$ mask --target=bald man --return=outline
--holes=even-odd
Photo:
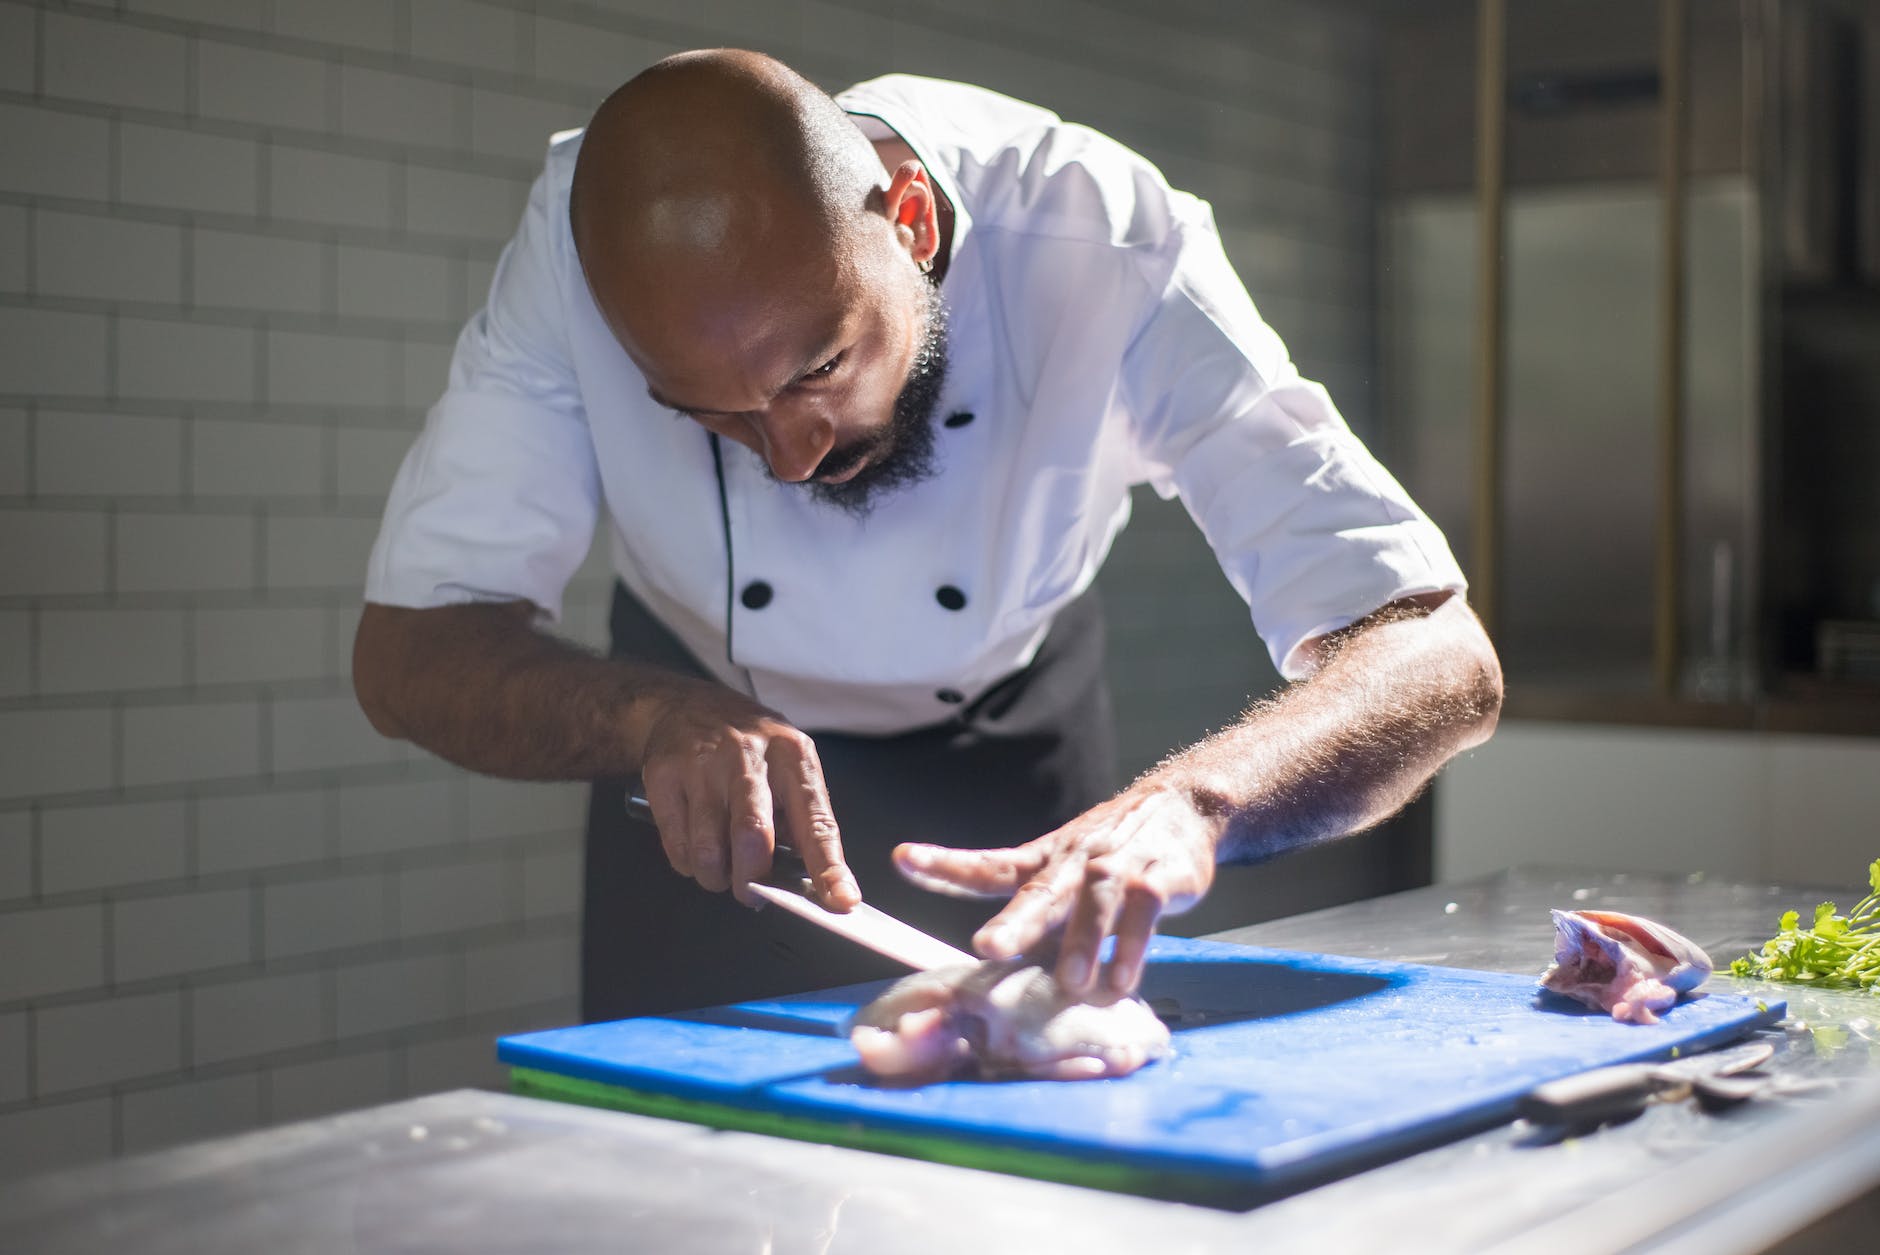
[[[1442,536],[1349,432],[1322,389],[1301,379],[1226,262],[1208,210],[1123,146],[1036,107],[960,84],[892,75],[829,97],[773,59],[724,49],[663,60],[612,95],[581,134],[557,137],[483,308],[459,337],[447,387],[396,479],[372,561],[355,650],[355,689],[374,726],[476,771],[523,779],[592,780],[583,941],[583,1014],[591,1019],[664,1012],[892,974],[891,966],[794,920],[745,910],[780,841],[795,845],[832,910],[868,900],[993,958],[1054,945],[1058,979],[1092,997],[1135,988],[1157,919],[1205,895],[1218,862],[1255,860],[1375,824],[1408,801],[1451,754],[1487,738],[1500,705],[1500,672]],[[1088,589],[1140,483],[1184,500],[1290,685],[1239,720],[1114,793],[1100,616]],[[610,658],[593,657],[545,631],[605,509],[616,575]],[[650,828],[626,814],[621,781],[639,777],[652,808]]]

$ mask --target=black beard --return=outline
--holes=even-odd
[[[924,323],[921,342],[894,405],[890,424],[867,440],[831,454],[818,469],[821,474],[836,472],[864,457],[873,458],[853,478],[837,484],[812,482],[807,486],[815,499],[860,519],[868,517],[881,496],[931,477],[935,472],[935,435],[933,419],[945,379],[948,358],[947,317],[944,302],[931,280],[922,280]]]

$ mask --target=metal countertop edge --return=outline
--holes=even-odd
[[[1606,1251],[1658,1255],[1756,1255],[1880,1185],[1880,1079],[1852,1083],[1843,1097],[1791,1106],[1788,1118],[1661,1172],[1655,1173],[1600,1201],[1597,1217],[1581,1210],[1563,1215],[1486,1249],[1494,1255],[1554,1255],[1561,1250]],[[1818,1154],[1822,1145],[1837,1146],[1832,1162],[1822,1163]]]

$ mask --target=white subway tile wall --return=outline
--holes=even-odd
[[[0,904],[32,895],[34,871],[31,814],[22,811],[0,812]]]
[[[28,416],[23,409],[0,406],[0,493],[8,497],[17,497],[26,494],[28,483]],[[22,212],[7,213],[7,207],[0,207],[0,291],[23,290],[25,283],[24,248],[26,215]],[[9,238],[16,231],[21,265],[11,270],[6,266]]]
[[[15,1104],[29,1096],[28,1075],[28,1015],[23,1012],[0,1014],[0,1103]]]
[[[1303,0],[1000,3],[947,0],[881,12],[864,0],[307,0],[0,0],[0,1178],[463,1084],[499,1085],[494,1036],[574,1018],[584,790],[472,778],[372,731],[349,692],[350,633],[384,491],[441,383],[459,323],[480,305],[553,129],[580,124],[608,90],[660,56],[688,47],[734,44],[775,52],[829,88],[894,69],[975,80],[1111,132],[1213,203],[1230,251],[1307,371],[1327,380],[1360,428],[1368,415],[1373,43],[1365,26]],[[1267,673],[1245,616],[1180,509],[1146,496],[1105,577],[1126,772],[1229,717]],[[605,620],[604,562],[592,560],[568,599],[570,625],[593,641]]]
[[[126,899],[112,904],[113,974],[121,984],[189,973],[206,973],[243,966],[256,958],[254,943],[255,902],[246,886]]]
[[[31,93],[35,88],[36,52],[34,34],[35,14],[26,7],[9,7],[0,11],[0,91]]]
[[[191,989],[188,998],[192,1023],[191,1062],[199,1066],[267,1056],[331,1040],[330,974],[317,971],[300,971],[278,975],[238,979]]]
[[[39,892],[54,897],[125,886],[184,880],[188,871],[188,807],[181,799],[46,807],[39,812],[40,856],[38,860]]]
[[[107,390],[110,383],[108,337],[112,324],[102,315],[9,306],[0,308],[0,378],[6,379],[9,390],[24,397],[52,397],[98,395]],[[0,144],[4,143],[5,116],[0,116]],[[8,158],[0,153],[0,173],[5,171]]]
[[[43,107],[24,101],[25,92],[13,92],[8,102],[0,105],[0,191],[103,202],[109,196],[111,124],[102,116],[66,112],[53,104]]]
[[[360,1053],[352,1053],[269,1069],[264,1077],[266,1113],[271,1122],[284,1122],[387,1102],[399,1094],[399,1053],[383,1048]]]
[[[36,1092],[43,1097],[148,1076],[175,1072],[181,1065],[182,1013],[179,996],[174,991],[119,997],[40,1010],[35,1013]]]
[[[124,1153],[137,1153],[177,1143],[244,1131],[261,1124],[260,1073],[246,1071],[209,1079],[188,1079],[159,1087],[129,1088],[118,1097],[118,1139]]]

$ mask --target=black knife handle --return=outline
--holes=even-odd
[[[1638,1113],[1663,1086],[1652,1064],[1631,1064],[1595,1069],[1539,1085],[1518,1102],[1516,1112],[1521,1118],[1538,1123],[1562,1125],[1591,1125]]]

